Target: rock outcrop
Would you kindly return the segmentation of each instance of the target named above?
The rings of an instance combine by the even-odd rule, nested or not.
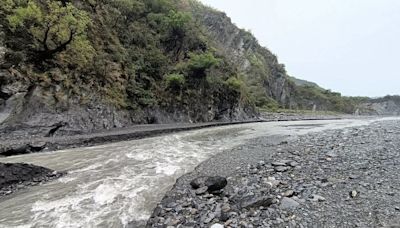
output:
[[[373,99],[369,99],[364,102],[360,105],[359,114],[364,115],[373,115],[392,116],[396,116],[400,115],[400,97],[398,96],[385,96],[387,97]]]
[[[269,97],[276,101],[284,107],[289,108],[296,106],[295,101],[293,96],[295,87],[294,83],[290,80],[286,73],[284,65],[279,63],[277,58],[270,50],[260,45],[255,37],[249,32],[237,27],[226,14],[200,5],[194,4],[191,9],[194,15],[204,26],[207,32],[212,39],[221,54],[229,57],[233,64],[238,67],[241,73],[247,77],[247,81],[250,87],[254,89],[253,93],[258,93],[256,97]]]
[[[63,173],[54,171],[47,168],[42,167],[29,164],[19,163],[0,163],[0,196],[7,195],[12,193],[17,190],[25,187],[39,184],[59,177],[63,175]]]

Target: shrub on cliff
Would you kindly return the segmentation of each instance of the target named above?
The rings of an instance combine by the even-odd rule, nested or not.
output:
[[[244,84],[245,83],[241,80],[235,77],[230,77],[225,83],[227,84],[230,89],[237,91],[241,91],[242,87],[243,89]]]
[[[172,73],[174,74],[167,75],[165,78],[166,83],[167,87],[173,90],[178,90],[182,88],[185,82],[185,78],[184,75],[180,74]]]
[[[216,66],[220,63],[220,59],[216,58],[215,58],[213,54],[209,52],[205,52],[207,53],[203,53],[197,54],[199,53],[193,53],[189,54],[190,58],[189,62],[188,63],[188,67],[191,72],[192,77],[203,78],[206,76],[206,71],[211,68],[211,67]]]

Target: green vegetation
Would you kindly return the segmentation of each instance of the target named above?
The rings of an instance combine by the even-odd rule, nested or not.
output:
[[[1,0],[0,5],[0,26],[4,31],[4,43],[7,48],[5,56],[5,66],[25,76],[22,80],[31,85],[38,85],[46,89],[46,93],[51,94],[58,100],[68,101],[73,100],[86,104],[91,99],[106,101],[119,108],[137,111],[154,108],[169,110],[177,109],[195,113],[199,106],[206,107],[214,105],[224,110],[239,107],[254,108],[254,106],[277,111],[284,108],[311,110],[315,103],[319,109],[346,112],[353,112],[357,101],[314,86],[295,86],[287,76],[284,65],[278,63],[276,56],[258,44],[251,32],[239,29],[239,39],[235,39],[235,49],[240,45],[246,50],[243,55],[249,66],[243,70],[232,59],[206,30],[202,16],[195,14],[201,12],[210,13],[217,16],[214,23],[218,23],[225,18],[224,14],[204,6],[196,0]]]
[[[5,43],[7,47],[6,61],[8,66],[13,66],[23,75],[29,75],[26,79],[32,84],[43,85],[49,93],[68,94],[66,100],[72,99],[87,103],[88,96],[101,99],[120,108],[137,110],[156,107],[184,109],[186,105],[202,101],[204,106],[219,102],[223,93],[233,106],[241,102],[245,105],[252,105],[243,101],[246,90],[240,89],[244,85],[239,81],[227,80],[232,75],[237,74],[237,70],[227,62],[224,56],[218,56],[201,26],[193,17],[189,11],[183,10],[186,0],[72,0],[68,1],[44,0],[8,0],[0,2],[0,13],[1,25],[5,30]],[[59,78],[47,72],[58,71]]]
[[[375,99],[372,101],[377,102],[393,101],[396,104],[400,105],[400,96],[396,95],[390,96],[392,95],[387,95],[387,96],[380,98]],[[364,98],[359,98],[362,99]],[[365,97],[364,100],[366,99]]]
[[[178,90],[182,88],[185,82],[185,78],[184,75],[180,74],[169,74],[171,75],[167,75],[165,79],[166,81],[167,87],[171,88],[173,90]]]
[[[348,113],[352,114],[356,110],[357,106],[360,102],[356,98],[348,97],[343,97],[340,93],[329,91],[331,90],[325,90],[319,87],[308,85],[298,86],[295,94],[298,101],[302,109],[312,110],[315,104],[317,110],[322,111],[332,111],[344,113]]]
[[[241,89],[245,86],[243,81],[235,77],[230,77],[227,81],[226,79],[226,84],[233,90],[237,91],[241,91]]]
[[[203,53],[197,54],[191,53],[190,55],[189,53],[190,59],[188,65],[189,70],[191,71],[191,75],[194,77],[203,78],[206,76],[206,71],[212,67],[218,65],[219,61],[219,59],[215,58],[213,54],[211,53]]]
[[[26,44],[34,53],[35,60],[40,62],[45,60],[52,59],[57,54],[68,50],[69,55],[64,55],[66,61],[72,64],[80,65],[84,65],[91,61],[94,51],[89,41],[86,36],[86,30],[91,20],[86,12],[78,9],[70,3],[65,3],[47,0],[42,2],[28,1],[14,1],[8,0],[2,7],[8,13],[7,18],[8,24],[13,33],[27,32],[30,37]]]

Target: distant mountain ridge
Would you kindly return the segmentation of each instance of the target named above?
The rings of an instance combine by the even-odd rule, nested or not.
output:
[[[291,80],[298,86],[312,86],[318,88],[323,88],[321,87],[316,83],[301,79],[289,76],[290,80]]]

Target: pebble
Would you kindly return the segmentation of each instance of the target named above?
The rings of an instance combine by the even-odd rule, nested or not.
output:
[[[354,190],[349,193],[349,194],[351,198],[356,198],[358,196],[358,192]]]
[[[282,162],[272,162],[271,165],[274,166],[286,166],[286,164]]]
[[[224,228],[224,225],[220,224],[214,224],[209,228]]]
[[[292,190],[289,190],[285,191],[282,195],[286,197],[290,197],[294,195],[294,191]]]
[[[327,200],[325,198],[319,195],[314,194],[310,200],[316,202],[321,202]]]
[[[291,168],[284,166],[275,166],[274,169],[275,171],[280,172],[284,172],[289,170]]]

